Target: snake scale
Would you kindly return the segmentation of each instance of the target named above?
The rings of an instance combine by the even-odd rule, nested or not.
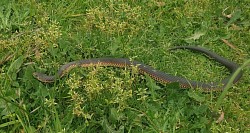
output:
[[[139,70],[139,72],[143,74],[147,74],[155,80],[158,81],[163,84],[175,82],[179,82],[181,88],[199,88],[205,91],[214,91],[223,90],[225,86],[235,71],[238,69],[239,65],[229,60],[222,57],[217,54],[206,49],[201,47],[191,46],[178,46],[176,47],[172,48],[169,50],[182,49],[189,49],[189,50],[201,52],[225,66],[227,68],[228,68],[231,74],[226,78],[220,81],[207,83],[196,81],[191,80],[181,77],[171,75],[161,71],[155,69],[149,66],[137,61],[131,61],[130,59],[124,58],[99,58],[87,59],[76,61],[70,62],[66,64],[61,66],[56,75],[52,76],[49,76],[45,74],[37,72],[34,72],[33,75],[35,78],[42,82],[53,82],[57,79],[62,77],[72,69],[76,67],[80,67],[101,66],[126,67],[137,66]],[[236,83],[242,76],[243,72],[241,71],[236,77],[232,83]]]

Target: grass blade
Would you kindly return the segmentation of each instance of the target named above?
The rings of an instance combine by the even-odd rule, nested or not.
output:
[[[218,109],[221,105],[223,99],[227,93],[229,89],[233,84],[233,82],[235,78],[240,72],[240,71],[246,67],[250,64],[250,59],[246,61],[243,63],[244,64],[240,66],[233,75],[230,79],[221,95],[220,96],[217,101],[216,104],[215,110],[219,110]]]

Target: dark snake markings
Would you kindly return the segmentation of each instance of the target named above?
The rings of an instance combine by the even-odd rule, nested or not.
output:
[[[205,91],[222,90],[223,90],[230,78],[237,69],[239,65],[220,56],[219,55],[208,50],[200,47],[190,46],[179,46],[172,48],[169,50],[182,49],[189,49],[189,50],[201,52],[214,59],[218,62],[222,64],[229,69],[231,73],[228,77],[224,79],[219,82],[203,83],[203,82],[188,80],[188,79],[176,76],[173,76],[169,74],[156,70],[149,66],[137,61],[132,61],[128,59],[124,58],[102,58],[88,59],[70,62],[60,67],[59,71],[58,72],[55,76],[49,76],[45,74],[37,72],[34,72],[33,75],[35,78],[42,82],[54,82],[57,78],[58,77],[60,78],[64,76],[67,72],[76,67],[102,66],[124,67],[137,66],[139,70],[139,72],[143,74],[147,74],[154,79],[164,84],[167,83],[175,82],[179,82],[180,86],[180,87],[187,88],[200,88]],[[243,73],[242,70],[235,78],[233,83],[236,83],[241,77]]]

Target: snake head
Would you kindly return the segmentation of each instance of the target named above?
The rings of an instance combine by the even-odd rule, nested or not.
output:
[[[35,72],[33,73],[33,77],[37,79],[42,82],[45,82],[49,83],[50,82],[54,82],[55,81],[55,77],[53,76],[49,76],[43,73]]]

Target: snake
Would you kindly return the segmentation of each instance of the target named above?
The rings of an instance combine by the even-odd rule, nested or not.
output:
[[[170,50],[182,49],[186,49],[190,50],[194,52],[200,52],[220,63],[226,67],[230,72],[230,74],[225,78],[219,81],[203,82],[192,80],[187,79],[187,78],[176,76],[157,70],[152,67],[138,61],[133,60],[126,58],[114,58],[110,57],[98,58],[85,59],[76,61],[73,61],[61,66],[56,74],[52,76],[47,75],[43,73],[38,72],[34,72],[33,75],[36,79],[42,82],[49,83],[54,82],[58,79],[62,78],[64,76],[72,69],[78,67],[104,66],[119,67],[123,67],[121,68],[127,67],[136,66],[141,74],[148,75],[153,79],[163,84],[173,83],[174,82],[178,82],[180,87],[183,88],[188,88],[201,89],[205,91],[214,91],[223,90],[236,70],[239,68],[239,65],[213,52],[208,50],[205,48],[197,46],[177,46],[169,49]],[[235,83],[241,78],[243,74],[242,70],[241,70],[234,79],[232,83]]]

